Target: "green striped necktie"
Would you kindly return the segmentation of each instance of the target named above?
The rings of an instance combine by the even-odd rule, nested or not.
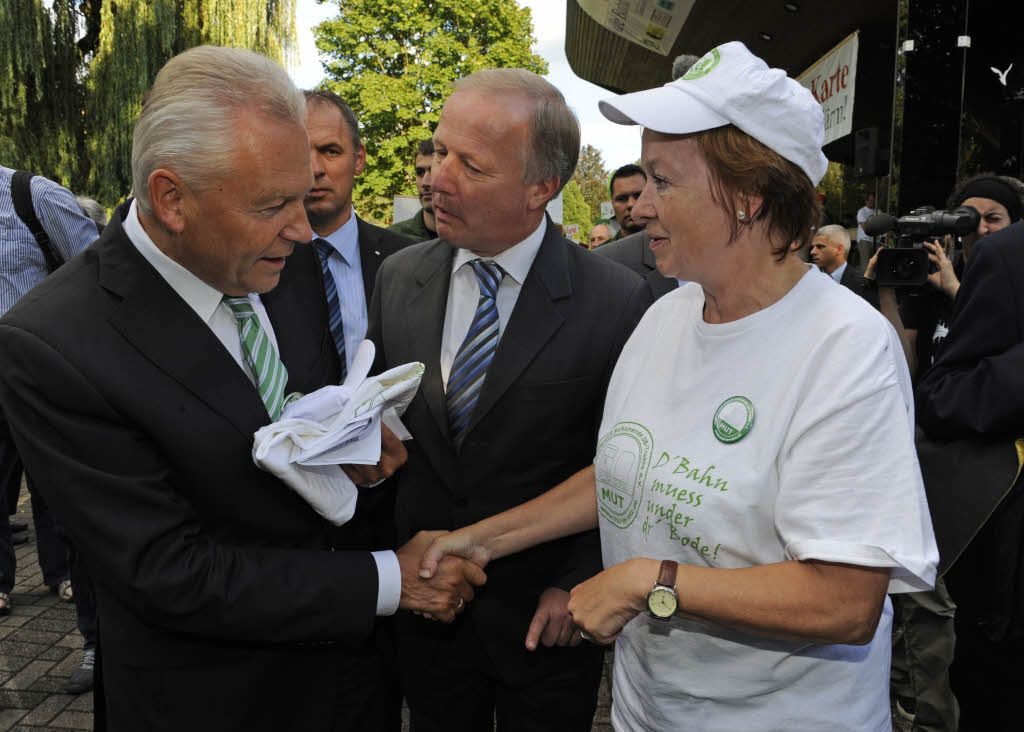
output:
[[[248,298],[224,296],[224,301],[234,313],[239,331],[242,350],[252,372],[255,384],[272,420],[277,421],[286,403],[285,389],[288,378],[287,370],[282,362],[272,341],[261,325]]]

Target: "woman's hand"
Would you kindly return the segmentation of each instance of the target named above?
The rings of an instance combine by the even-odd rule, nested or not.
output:
[[[924,246],[929,253],[929,260],[937,266],[938,270],[928,275],[928,283],[932,286],[952,299],[956,296],[960,283],[955,273],[951,262],[946,255],[943,247],[936,241],[925,241]]]
[[[568,609],[576,625],[595,643],[607,644],[614,640],[629,621],[647,609],[646,598],[655,583],[661,563],[654,559],[636,558],[611,567],[577,586],[571,591]]]
[[[480,528],[477,523],[458,530],[438,536],[427,548],[421,559],[419,573],[422,578],[429,579],[435,574],[441,561],[445,556],[452,555],[464,558],[476,564],[481,568],[485,568],[492,557],[492,553],[486,544]]]

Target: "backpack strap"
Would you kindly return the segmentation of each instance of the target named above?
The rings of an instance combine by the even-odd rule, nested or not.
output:
[[[34,174],[20,170],[13,173],[11,185],[11,194],[16,214],[29,229],[33,235],[45,258],[49,272],[52,273],[64,263],[64,259],[55,248],[35,213],[32,201],[30,184]]]

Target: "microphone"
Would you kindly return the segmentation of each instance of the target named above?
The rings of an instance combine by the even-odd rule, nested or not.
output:
[[[871,216],[863,225],[863,230],[866,235],[873,238],[880,235],[894,230],[897,223],[897,218],[889,214],[881,213]]]

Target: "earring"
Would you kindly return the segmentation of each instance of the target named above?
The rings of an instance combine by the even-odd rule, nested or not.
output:
[[[745,219],[745,211],[741,210],[738,210],[736,216],[737,214],[737,218],[741,221]]]

